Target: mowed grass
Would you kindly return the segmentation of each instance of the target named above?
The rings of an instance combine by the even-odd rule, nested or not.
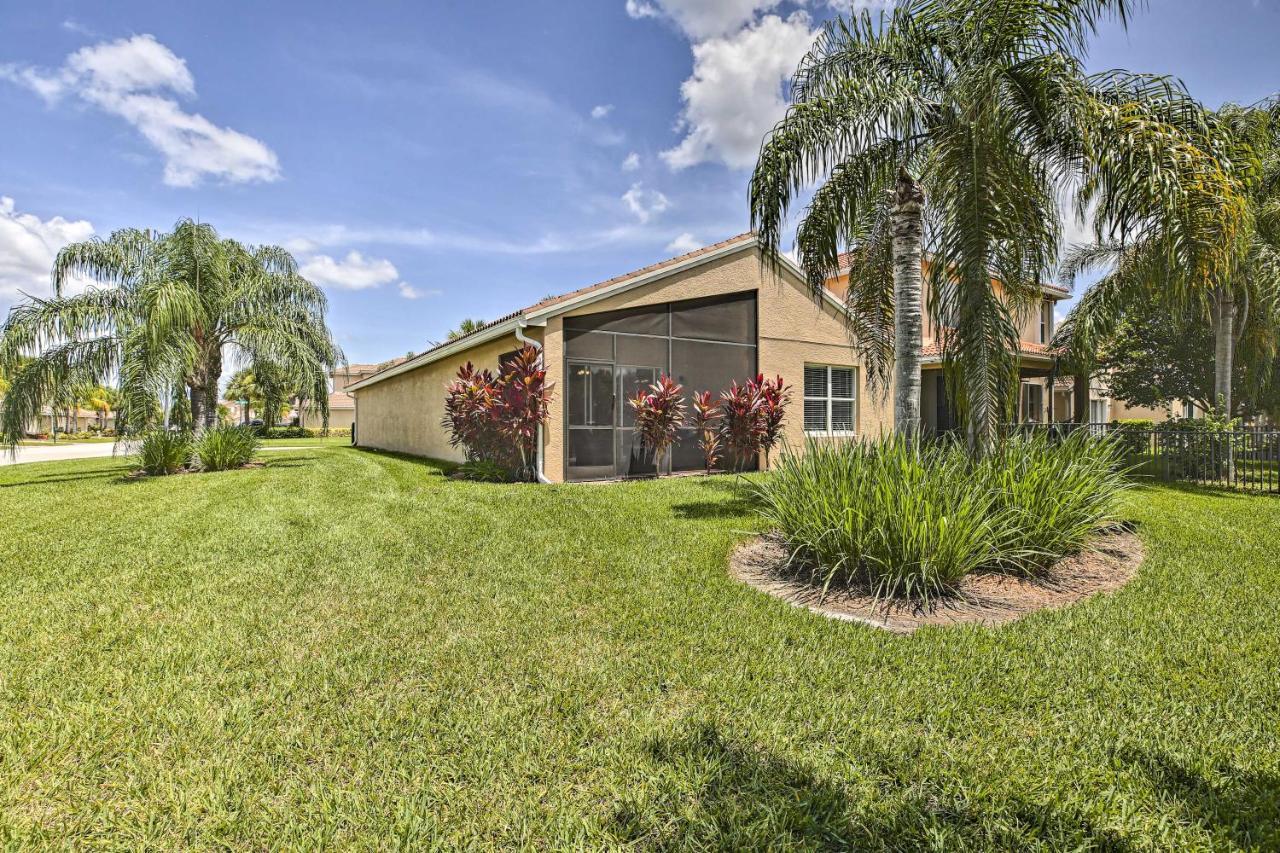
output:
[[[0,468],[0,838],[5,844],[177,848],[385,847],[1075,849],[1273,849],[1280,844],[1280,562],[1275,558],[1280,499],[1150,487],[1128,498],[1149,555],[1137,581],[1116,594],[1000,628],[927,629],[905,638],[813,616],[728,579],[726,554],[757,522],[728,477],[601,486],[499,486],[448,481],[434,464],[326,446],[266,456],[267,468],[123,482],[127,462],[101,459]]]

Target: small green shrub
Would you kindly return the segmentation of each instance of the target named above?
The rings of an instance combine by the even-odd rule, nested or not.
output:
[[[149,475],[160,476],[175,474],[187,467],[192,458],[193,440],[189,433],[156,429],[142,435],[138,456],[142,470]]]
[[[1154,425],[1150,419],[1122,419],[1114,422],[1110,432],[1117,442],[1121,452],[1126,460],[1135,460],[1148,456],[1151,451],[1151,431]]]
[[[260,440],[253,430],[244,427],[218,426],[207,431],[196,440],[194,447],[195,462],[202,471],[222,471],[241,467],[251,461],[260,446]]]
[[[510,482],[512,478],[510,471],[500,464],[486,460],[471,460],[458,467],[455,476],[459,479],[481,482],[498,483]]]
[[[316,437],[318,431],[302,427],[255,427],[254,432],[260,437],[266,439],[292,439]]]

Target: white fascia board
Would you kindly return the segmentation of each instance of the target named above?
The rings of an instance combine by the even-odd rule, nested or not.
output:
[[[382,372],[345,388],[348,392],[365,388],[395,376],[429,364],[508,334],[513,334],[522,317],[516,316],[445,346],[433,349]]]
[[[544,324],[547,319],[627,291],[702,265],[740,251],[744,248],[756,245],[755,236],[749,236],[718,249],[645,274],[621,281],[611,286],[592,290],[577,297],[553,304],[541,309],[528,312],[525,316],[530,325]]]

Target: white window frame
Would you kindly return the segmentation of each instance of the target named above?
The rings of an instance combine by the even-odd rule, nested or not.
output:
[[[826,420],[827,428],[823,430],[811,430],[806,427],[804,431],[806,436],[839,438],[844,437],[856,437],[860,418],[859,399],[858,369],[850,365],[806,362],[803,367],[806,374],[809,369],[824,369],[826,373],[826,392],[824,396],[810,396],[802,389],[802,405],[801,418],[803,422],[803,403],[809,401],[822,401],[826,403]],[[852,417],[854,430],[833,430],[832,402],[852,402]],[[833,397],[832,392],[832,369],[848,370],[851,374],[852,397]]]
[[[1053,313],[1054,304],[1051,300],[1047,300],[1042,301],[1039,326],[1040,328],[1040,344],[1049,344],[1052,339],[1053,331],[1053,322],[1054,318]]]

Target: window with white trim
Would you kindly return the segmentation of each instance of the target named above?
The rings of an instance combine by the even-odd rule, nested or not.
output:
[[[1040,317],[1039,342],[1043,344],[1050,344],[1053,332],[1053,319],[1054,303],[1049,300],[1044,300],[1041,306]]]
[[[851,435],[855,432],[856,418],[856,370],[850,367],[806,364],[804,370],[804,429],[808,435]]]

